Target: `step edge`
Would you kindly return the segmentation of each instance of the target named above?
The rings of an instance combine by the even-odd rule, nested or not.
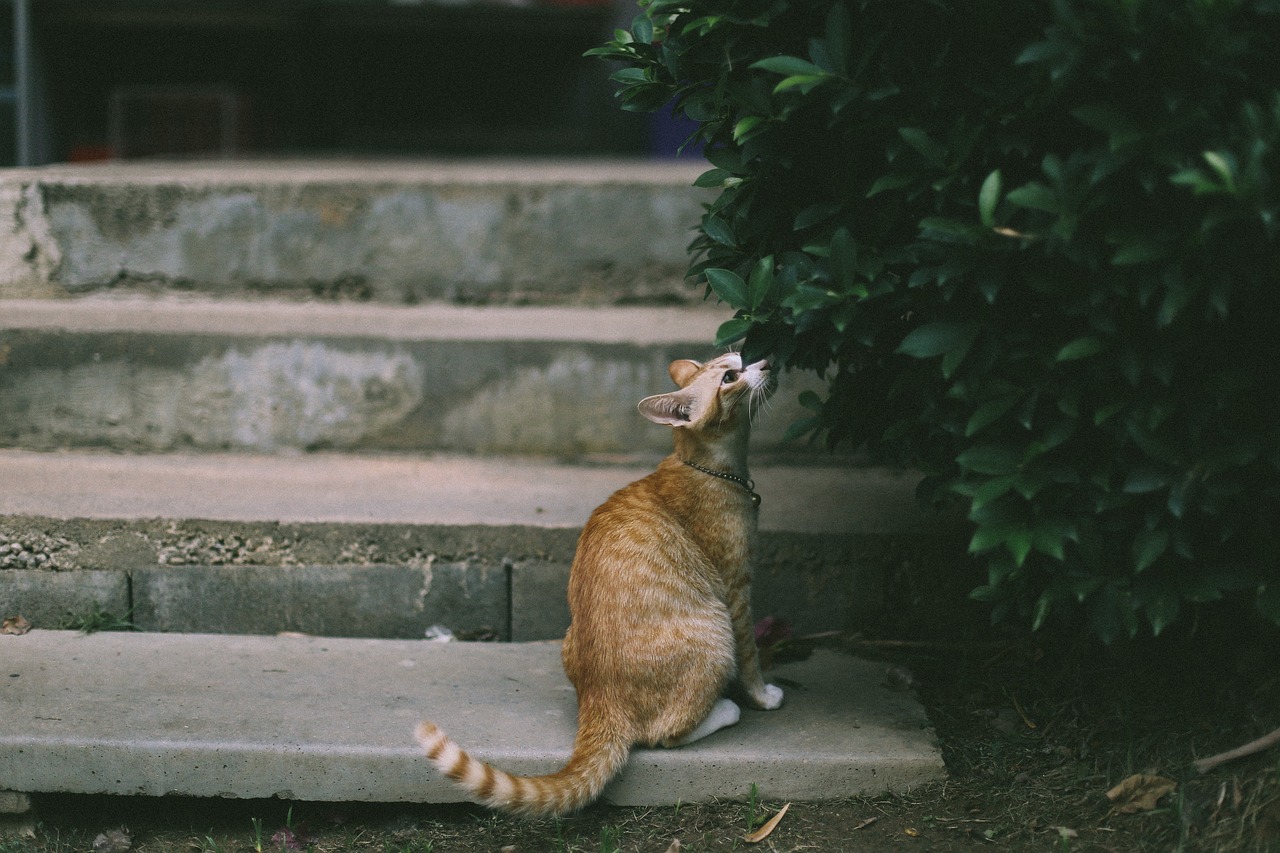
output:
[[[407,341],[617,343],[640,345],[695,343],[709,348],[719,324],[728,316],[724,307],[705,304],[682,306],[472,306],[432,303],[410,307],[371,303],[328,303],[272,300],[88,295],[62,299],[0,299],[0,331],[214,335],[240,338],[293,336]]]

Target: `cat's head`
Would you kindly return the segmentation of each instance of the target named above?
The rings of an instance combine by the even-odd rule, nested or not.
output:
[[[755,410],[772,392],[775,386],[768,362],[763,360],[744,367],[740,353],[727,353],[705,363],[684,359],[672,362],[668,369],[679,390],[646,398],[638,404],[639,411],[652,422],[675,427],[734,427],[741,421],[749,421]]]

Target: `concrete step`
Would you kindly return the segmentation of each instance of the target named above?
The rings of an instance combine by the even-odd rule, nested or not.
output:
[[[711,192],[691,187],[705,163],[577,161],[404,161],[283,161],[192,163],[120,163],[5,171],[0,177],[0,297],[69,295],[107,288],[175,289],[230,295],[265,293],[366,299],[397,304],[422,301],[596,303],[699,300],[683,283],[687,245]]]
[[[575,729],[575,697],[560,668],[558,643],[489,644],[406,641],[33,631],[23,636],[0,636],[0,776],[3,786],[18,792],[265,797],[318,801],[448,802],[459,800],[459,790],[438,775],[421,755],[411,735],[418,720],[428,715],[475,755],[517,773],[543,773],[564,764]],[[637,750],[604,799],[623,805],[658,805],[747,798],[752,785],[768,800],[817,800],[901,790],[944,777],[944,767],[923,711],[912,696],[885,688],[883,667],[822,649],[806,661],[777,666],[769,675],[787,690],[785,705],[774,712],[745,711],[740,723],[691,746],[674,750]]]
[[[580,163],[249,163],[124,165],[15,170],[0,175],[0,438],[0,454],[0,616],[25,615],[38,630],[0,640],[0,787],[12,790],[350,800],[452,800],[458,796],[420,758],[410,736],[418,715],[428,713],[479,755],[516,771],[539,772],[563,762],[572,733],[573,703],[552,643],[435,644],[409,639],[440,623],[463,635],[534,641],[560,637],[567,623],[564,591],[578,529],[594,506],[668,452],[670,435],[633,414],[636,400],[669,388],[665,365],[676,357],[703,357],[726,312],[706,307],[682,282],[691,230],[709,196],[690,185],[702,166]],[[939,777],[943,769],[917,704],[880,686],[879,667],[825,652],[777,671],[790,691],[788,704],[684,751],[642,751],[606,796],[619,804],[744,797],[754,781],[763,797],[812,799],[880,791]],[[779,438],[795,415],[802,379],[780,392],[757,432],[754,472],[763,501],[754,612],[786,619],[801,633],[851,628],[883,606],[886,579],[905,563],[929,561],[934,529],[914,511],[913,478],[784,451]],[[82,635],[39,629],[107,612],[151,633]],[[326,639],[269,636],[299,631]]]
[[[104,447],[137,452],[240,449],[267,452],[323,448],[549,455],[561,458],[626,454],[651,459],[669,452],[669,430],[653,426],[634,411],[641,397],[672,389],[665,367],[675,358],[711,356],[716,327],[728,316],[722,307],[468,307],[435,303],[411,307],[368,304],[98,296],[71,300],[0,300],[0,446],[37,448]],[[795,401],[802,390],[819,386],[815,377],[788,374],[755,432],[757,452],[796,452],[782,443],[784,430],[804,412]]]
[[[556,639],[568,624],[565,589],[578,531],[594,507],[621,486],[649,472],[648,466],[570,466],[536,460],[393,456],[204,454],[118,455],[85,451],[49,453],[0,450],[0,614],[22,614],[43,628],[94,610],[124,615],[143,630],[263,634],[286,630],[346,636],[419,637],[434,623],[458,632],[517,640]],[[883,606],[886,581],[906,563],[936,562],[937,525],[917,511],[913,496],[915,477],[877,469],[758,466],[752,472],[763,500],[754,587],[755,613],[787,619],[801,634],[863,625]]]

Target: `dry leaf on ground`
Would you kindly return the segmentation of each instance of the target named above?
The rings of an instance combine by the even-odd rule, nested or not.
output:
[[[125,853],[132,848],[132,838],[124,828],[103,832],[94,838],[92,845],[92,853]]]
[[[1165,777],[1147,774],[1135,774],[1125,779],[1106,793],[1106,797],[1114,804],[1114,811],[1121,813],[1134,813],[1154,809],[1159,799],[1175,790],[1177,786],[1176,782]]]
[[[21,615],[17,615],[4,618],[0,625],[0,634],[21,635],[26,633],[31,630],[32,626],[31,622]]]
[[[757,843],[763,840],[770,835],[780,822],[789,809],[790,803],[783,806],[772,818],[755,831],[743,837],[743,840],[748,843]]]

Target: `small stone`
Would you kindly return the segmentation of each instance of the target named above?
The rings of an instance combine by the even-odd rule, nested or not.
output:
[[[31,802],[28,794],[19,792],[0,790],[0,814],[21,814],[30,810]]]

